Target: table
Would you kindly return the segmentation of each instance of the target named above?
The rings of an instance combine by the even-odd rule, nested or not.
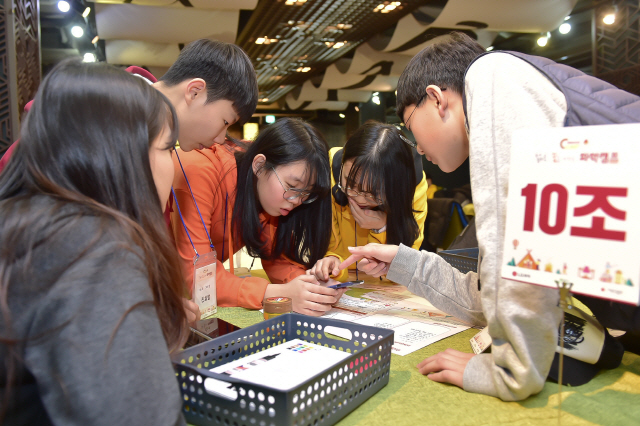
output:
[[[520,402],[504,402],[497,398],[467,392],[455,386],[433,382],[417,372],[416,365],[425,358],[449,348],[472,353],[469,340],[478,330],[470,329],[403,357],[392,354],[389,384],[337,424],[341,426],[414,425],[422,424],[447,425],[547,425],[558,421],[558,385],[548,381],[540,393]],[[606,370],[598,374],[591,382],[579,387],[563,386],[561,425],[640,425],[640,356],[625,352],[621,366],[614,370]],[[219,308],[216,316],[240,327],[247,327],[263,320],[261,312],[241,308]],[[251,271],[258,276],[264,276],[262,271]],[[376,279],[368,277],[365,281]]]

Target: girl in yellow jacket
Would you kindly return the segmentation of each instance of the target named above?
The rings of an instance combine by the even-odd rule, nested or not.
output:
[[[420,157],[414,155],[410,141],[403,136],[395,126],[369,121],[360,127],[348,140],[343,148],[330,149],[332,197],[332,231],[329,249],[325,257],[317,262],[308,272],[325,282],[331,275],[341,281],[347,280],[348,270],[340,272],[337,266],[350,255],[348,247],[363,246],[369,243],[402,244],[418,249],[422,243],[425,218],[427,213],[427,183],[422,168]]]

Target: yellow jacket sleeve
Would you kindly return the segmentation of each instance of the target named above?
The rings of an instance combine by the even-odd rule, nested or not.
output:
[[[419,233],[418,237],[414,242],[412,248],[419,250],[420,247],[424,238],[424,226],[427,214],[428,207],[427,202],[428,183],[427,183],[425,175],[423,171],[422,175],[422,179],[416,188],[413,202],[414,216],[419,227]]]

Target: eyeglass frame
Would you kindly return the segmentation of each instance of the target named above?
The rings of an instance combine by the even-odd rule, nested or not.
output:
[[[407,119],[405,123],[405,128],[406,128],[411,132],[409,125],[411,118],[424,99],[424,98],[428,96],[426,90],[425,93],[420,97],[415,106],[414,109]],[[446,88],[440,88],[441,91],[445,91],[448,89]],[[404,142],[408,143],[408,139]],[[412,145],[415,147],[417,146],[417,142],[416,145]]]
[[[357,191],[351,188],[343,188],[341,184],[342,173],[343,171],[344,163],[343,163],[340,170],[339,178],[339,182],[336,183],[337,187],[347,196],[353,198],[360,196],[364,197],[366,199],[370,199],[376,202],[377,206],[382,206],[383,204],[382,200],[374,198],[372,195],[366,195],[366,193],[360,192]],[[347,190],[353,191],[356,195],[348,195]]]
[[[282,197],[286,200],[290,202],[306,196],[311,197],[309,196],[316,195],[312,198],[308,198],[305,200],[301,200],[302,204],[310,204],[318,198],[318,194],[315,194],[312,192],[301,190],[294,188],[287,188],[280,178],[273,166],[271,168],[276,176],[284,191]],[[285,195],[289,191],[293,191],[296,195],[287,198]]]

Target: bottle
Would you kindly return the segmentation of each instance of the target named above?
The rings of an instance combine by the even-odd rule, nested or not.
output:
[[[263,311],[264,319],[267,320],[283,314],[292,312],[292,302],[291,298],[285,297],[269,297],[264,302],[264,307]]]

